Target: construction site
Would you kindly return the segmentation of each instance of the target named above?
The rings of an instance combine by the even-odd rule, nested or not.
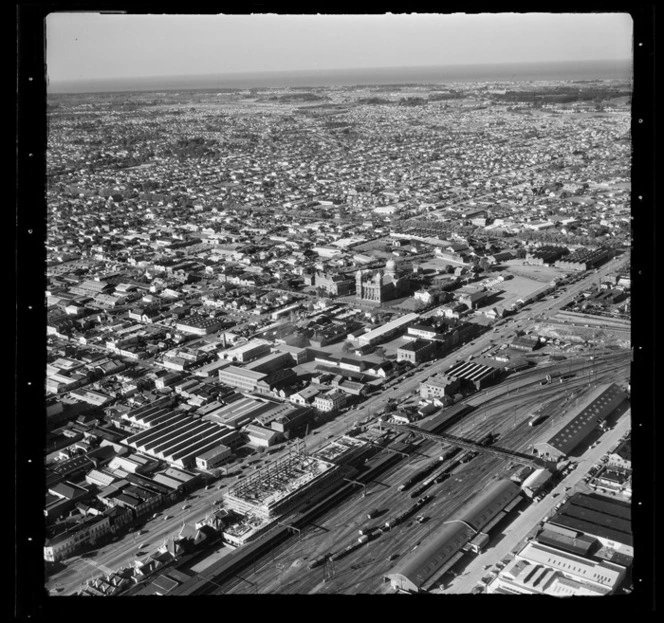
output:
[[[331,487],[343,477],[343,470],[333,463],[304,453],[298,448],[283,457],[269,464],[255,473],[246,477],[230,488],[223,497],[224,507],[240,514],[262,519],[269,520],[296,510],[303,504],[312,502],[327,494]]]
[[[337,439],[332,440],[314,453],[316,457],[328,462],[336,464],[349,464],[363,456],[368,452],[372,450],[372,443],[355,437],[345,435]]]

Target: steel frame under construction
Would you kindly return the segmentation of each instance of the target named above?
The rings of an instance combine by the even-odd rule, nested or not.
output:
[[[327,484],[335,480],[332,476],[337,475],[338,467],[332,463],[300,452],[290,452],[285,456],[270,464],[265,468],[243,479],[229,489],[224,496],[224,506],[243,514],[255,515],[267,519],[293,509],[312,488],[315,483],[317,492],[327,490]]]

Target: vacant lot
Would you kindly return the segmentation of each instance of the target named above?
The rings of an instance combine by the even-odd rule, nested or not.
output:
[[[546,283],[550,282],[554,278],[560,276],[566,272],[555,267],[531,265],[524,263],[524,260],[511,260],[504,263],[508,272],[517,276],[525,277],[539,282]]]

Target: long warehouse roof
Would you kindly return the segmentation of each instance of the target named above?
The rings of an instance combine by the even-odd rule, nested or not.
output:
[[[477,495],[454,517],[447,521],[439,531],[423,545],[403,559],[388,576],[392,581],[411,590],[417,590],[435,573],[444,565],[485,526],[513,500],[520,494],[520,487],[509,480],[502,479]]]
[[[602,385],[593,391],[586,406],[581,407],[576,416],[565,426],[549,439],[548,444],[566,454],[572,451],[578,444],[585,431],[595,426],[597,422],[606,419],[617,406],[626,398],[626,394],[615,384]]]

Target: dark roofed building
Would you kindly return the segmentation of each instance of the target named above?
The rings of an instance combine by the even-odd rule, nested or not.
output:
[[[603,422],[626,401],[627,397],[624,391],[614,384],[604,384],[594,390],[585,406],[580,407],[576,414],[567,424],[553,435],[548,441],[535,444],[534,449],[540,455],[555,459],[559,459],[570,455],[574,450],[599,424]]]
[[[548,522],[553,526],[560,526],[595,538],[605,545],[627,556],[633,556],[633,536],[631,524],[631,505],[623,501],[596,494],[586,494],[578,493],[571,497],[554,517]]]
[[[470,361],[464,362],[462,361],[449,368],[445,373],[447,377],[454,380],[458,380],[464,383],[473,384],[477,390],[483,389],[500,375],[502,371],[498,367]]]
[[[458,514],[449,520],[430,538],[420,547],[406,556],[387,577],[391,580],[393,586],[412,592],[418,592],[426,588],[431,581],[453,566],[461,556],[464,548],[484,529],[489,529],[501,513],[515,503],[520,494],[520,487],[509,480],[500,480],[474,497]]]
[[[465,305],[470,309],[475,309],[482,305],[484,302],[491,294],[490,292],[482,291],[471,291],[473,292],[464,293],[459,295],[459,302]]]
[[[479,531],[483,528],[493,519],[511,502],[520,494],[520,487],[515,483],[510,480],[501,480],[490,488],[471,500],[464,508],[460,516],[460,520],[464,521]]]
[[[509,347],[519,350],[528,351],[532,351],[536,349],[539,343],[539,340],[537,336],[524,335],[515,337]]]
[[[551,246],[545,245],[547,246],[542,246],[526,254],[526,258],[531,263],[536,263],[542,265],[550,265],[552,264],[565,255],[570,253],[566,247]]]
[[[544,528],[537,536],[537,542],[580,556],[588,556],[591,549],[595,546],[597,542],[595,538],[583,534],[579,534],[576,530],[571,530],[561,526],[550,524],[545,524]]]
[[[208,317],[195,314],[177,323],[176,328],[180,331],[196,335],[208,335],[220,330],[223,326],[223,322],[221,319]]]
[[[415,339],[415,340],[408,342],[397,349],[397,361],[401,361],[405,360],[415,364],[425,360],[433,353],[436,347],[435,342],[419,339]]]
[[[49,468],[47,472],[46,483],[48,487],[52,486],[68,477],[71,478],[81,475],[96,467],[95,463],[86,456],[76,456],[70,459],[62,461]]]
[[[49,492],[61,498],[72,500],[78,499],[90,495],[90,493],[87,489],[70,482],[66,481],[57,484],[50,488]]]
[[[394,587],[411,592],[418,592],[433,574],[437,573],[444,566],[448,564],[475,535],[475,531],[467,525],[461,522],[445,523],[434,537],[419,548],[404,558],[387,576]]]

